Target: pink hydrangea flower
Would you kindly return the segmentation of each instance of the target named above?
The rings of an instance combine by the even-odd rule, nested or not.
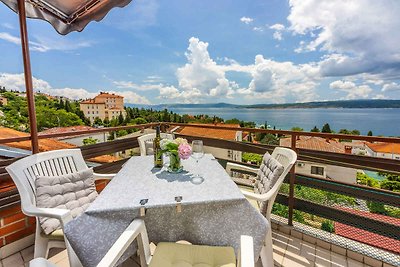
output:
[[[182,159],[187,159],[191,156],[192,152],[192,149],[190,145],[186,143],[187,144],[182,143],[184,144],[180,144],[178,148],[179,157]]]

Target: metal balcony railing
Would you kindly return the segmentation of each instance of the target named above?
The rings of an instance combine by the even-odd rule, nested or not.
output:
[[[321,228],[332,235],[340,229],[347,232],[349,239],[356,239],[357,234],[363,236],[362,242],[370,246],[379,248],[382,253],[370,252],[373,257],[395,265],[400,258],[400,193],[367,186],[296,174],[294,167],[286,179],[277,198],[273,213],[287,218],[287,223],[292,226],[294,221],[315,228]],[[252,133],[260,132],[291,137],[291,148],[297,152],[299,160],[304,161],[358,169],[384,172],[400,175],[400,160],[321,151],[297,148],[296,143],[298,136],[312,136],[330,139],[348,139],[375,142],[400,143],[400,138],[377,137],[336,134],[301,132],[247,128],[239,128],[190,124],[190,127],[211,128]],[[202,139],[205,146],[222,149],[260,154],[273,150],[275,146],[269,145],[194,136],[174,134],[189,140]],[[138,147],[137,137],[133,137],[80,147],[85,159],[127,150]],[[19,196],[4,168],[17,159],[0,161],[0,211],[19,204]],[[62,134],[40,135],[38,139],[72,136],[83,134],[106,132],[131,129],[143,129],[153,127],[159,123],[147,124],[100,129]],[[115,162],[103,164],[94,168],[96,171],[106,173],[117,172],[127,159],[122,159]],[[173,128],[189,126],[187,124],[171,123],[161,123],[162,129],[166,131]],[[30,137],[0,139],[0,144],[30,140]],[[381,207],[391,212],[383,213],[373,207],[377,208]],[[222,165],[226,164],[226,159],[220,161]]]

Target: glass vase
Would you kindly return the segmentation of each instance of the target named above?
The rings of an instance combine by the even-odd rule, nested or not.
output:
[[[178,173],[182,171],[183,170],[183,166],[181,164],[181,160],[177,152],[169,152],[169,161],[168,172],[173,173]]]

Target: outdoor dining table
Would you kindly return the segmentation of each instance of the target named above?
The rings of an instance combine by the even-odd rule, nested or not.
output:
[[[206,154],[197,164],[194,159],[182,160],[184,170],[180,173],[169,173],[165,168],[159,169],[153,168],[153,156],[131,157],[123,167],[85,212],[67,224],[64,230],[67,238],[72,247],[84,266],[96,266],[133,219],[141,217],[145,222],[150,242],[186,240],[194,244],[200,244],[235,247],[236,253],[240,247],[240,235],[247,235],[252,236],[254,240],[254,254],[258,257],[262,247],[268,227],[268,221],[249,203],[217,160],[210,154]],[[191,179],[192,175],[200,173],[205,181],[200,184],[192,184]]]

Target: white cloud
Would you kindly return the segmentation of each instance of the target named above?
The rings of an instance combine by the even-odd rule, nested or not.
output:
[[[88,41],[77,41],[79,40],[70,41],[61,36],[56,39],[52,39],[44,37],[39,38],[37,36],[32,38],[36,41],[29,41],[31,51],[46,52],[51,50],[64,51],[68,51],[75,50],[81,48],[89,47],[93,44]],[[0,32],[0,39],[17,45],[21,44],[20,38],[12,35],[6,32]]]
[[[341,91],[347,93],[346,97],[344,98],[349,99],[360,99],[364,98],[364,99],[369,97],[371,92],[373,91],[372,88],[367,85],[357,85],[354,83],[355,82],[338,80],[331,83],[330,84],[330,88],[332,89]]]
[[[282,24],[278,24],[280,23],[276,24],[275,24],[269,27],[269,28],[277,31],[281,31],[285,30],[285,26]]]
[[[155,75],[149,75],[151,76],[147,76],[145,80],[142,81],[145,83],[154,83],[159,82],[163,79],[159,76]]]
[[[0,32],[0,39],[4,40],[8,42],[15,43],[13,44],[17,44],[19,45],[21,43],[20,38],[13,36],[11,34],[4,32]]]
[[[113,81],[113,84],[116,85],[117,88],[133,89],[141,91],[158,90],[164,85],[160,84],[137,84],[133,82],[129,81]]]
[[[261,27],[253,27],[253,31],[262,32],[265,30]]]
[[[281,32],[277,31],[276,30],[273,34],[273,38],[276,40],[281,41],[283,39],[282,34]]]
[[[255,57],[255,64],[252,69],[251,74],[253,79],[251,81],[248,88],[239,90],[238,92],[252,98],[261,98],[268,99],[269,102],[284,102],[288,98],[293,99],[293,101],[301,100],[302,101],[307,101],[316,100],[315,88],[318,84],[319,78],[317,65],[312,64],[297,65],[291,62],[279,62],[264,58],[261,54]]]
[[[169,91],[170,94],[181,98],[185,96],[196,97],[195,101],[199,101],[199,97],[206,99],[212,97],[222,97],[229,98],[237,95],[255,99],[266,99],[270,102],[283,102],[288,98],[299,100],[311,100],[315,99],[315,89],[320,78],[318,66],[313,63],[309,64],[297,65],[291,62],[279,62],[264,58],[261,54],[255,57],[255,63],[250,65],[242,65],[236,61],[232,60],[225,60],[226,65],[216,63],[210,56],[208,52],[208,44],[192,37],[189,41],[188,51],[186,54],[188,61],[185,65],[177,70],[177,76],[179,84],[179,88],[174,88]],[[238,82],[234,80],[229,80],[226,76],[226,72],[232,72],[241,73],[251,78],[247,87],[240,86]]]
[[[384,84],[382,88],[382,92],[396,91],[400,91],[400,84],[393,82],[392,83]]]
[[[247,17],[244,17],[240,18],[240,21],[246,24],[249,24],[253,22],[253,18]]]
[[[14,29],[15,29],[14,25],[13,25],[9,23],[2,23],[1,26],[7,29],[13,30]]]
[[[232,85],[225,76],[225,72],[210,56],[208,52],[208,43],[200,41],[198,38],[191,37],[189,43],[188,52],[185,54],[189,62],[182,67],[178,68],[176,72],[180,88],[189,91],[195,89],[199,91],[206,96],[225,96],[232,93]]]
[[[400,22],[398,15],[400,8],[400,1],[384,0],[377,1],[373,0],[339,0],[335,1],[327,0],[289,0],[290,14],[288,18],[290,25],[289,29],[295,34],[308,36],[311,41],[303,42],[296,51],[301,52],[320,50],[325,51],[329,54],[321,63],[321,71],[324,76],[335,76],[352,75],[362,73],[381,73],[385,75],[400,74],[400,48],[398,44],[400,37]]]
[[[282,34],[283,33],[281,32],[285,30],[285,26],[282,24],[278,24],[280,23],[276,24],[275,24],[269,27],[269,29],[275,30],[273,34],[273,38],[276,40],[280,41],[283,40]]]
[[[92,98],[98,94],[96,93],[87,91],[86,89],[80,88],[55,88],[50,85],[47,81],[33,77],[33,86],[35,91],[49,94],[55,96],[66,96],[69,98],[78,100],[79,99],[83,99]],[[25,91],[25,85],[24,74],[20,74],[0,73],[0,85],[5,87],[10,90]],[[112,93],[116,93],[121,95],[125,97],[124,101],[127,103],[146,104],[150,104],[149,100],[143,96],[141,96],[134,92],[130,91],[109,91]]]

